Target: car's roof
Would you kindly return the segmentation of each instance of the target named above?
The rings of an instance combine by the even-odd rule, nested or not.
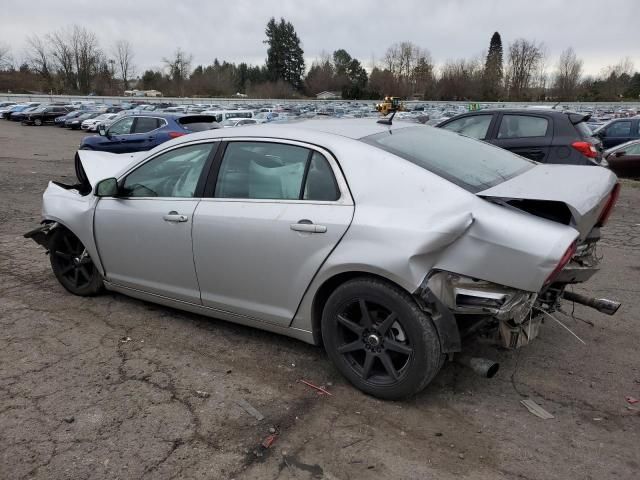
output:
[[[381,124],[377,122],[377,118],[366,118],[364,119],[315,119],[296,122],[275,124],[253,128],[269,128],[299,130],[303,131],[307,130],[337,135],[353,139],[360,139],[367,136],[391,130],[416,126],[418,124],[407,122],[397,121],[392,123],[392,125]]]
[[[531,107],[527,108],[490,108],[461,113],[461,114],[455,116],[489,113],[507,113],[530,114],[559,115],[580,114],[576,112],[568,110],[557,110],[550,107]],[[454,116],[449,118],[455,118]]]

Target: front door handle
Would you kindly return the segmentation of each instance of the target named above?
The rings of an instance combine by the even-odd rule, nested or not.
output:
[[[290,225],[291,230],[295,231],[311,233],[326,233],[327,227],[323,225],[314,224],[309,220],[301,220],[297,223],[291,224]]]
[[[172,211],[167,214],[163,216],[163,220],[169,222],[177,222],[175,223],[183,222],[187,222],[188,220],[188,216],[180,214],[179,215],[176,211]]]

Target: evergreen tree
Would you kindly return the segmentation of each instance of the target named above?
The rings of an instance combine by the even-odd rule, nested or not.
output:
[[[483,75],[483,96],[485,100],[497,100],[501,97],[503,77],[503,50],[501,38],[499,32],[494,32],[491,38]]]
[[[269,73],[270,80],[274,81],[282,80],[291,85],[296,89],[300,89],[302,85],[302,79],[305,69],[303,51],[300,44],[300,40],[292,24],[283,18],[278,22],[272,17],[267,24],[265,32],[267,39],[263,42],[268,44],[266,66]]]

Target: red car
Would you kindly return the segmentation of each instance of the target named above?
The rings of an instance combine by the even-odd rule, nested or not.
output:
[[[640,178],[640,140],[633,140],[616,146],[604,152],[604,157],[608,163],[611,170],[619,177],[636,178]]]

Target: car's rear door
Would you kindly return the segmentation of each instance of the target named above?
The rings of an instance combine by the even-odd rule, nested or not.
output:
[[[200,293],[193,260],[192,240],[193,214],[202,195],[204,180],[214,156],[217,142],[201,142],[176,147],[158,154],[126,174],[118,181],[122,194],[112,198],[100,198],[95,209],[94,232],[101,262],[104,266],[106,279],[114,284],[177,300],[200,304]]]
[[[193,233],[194,259],[201,291],[203,305],[283,326],[290,323],[305,291],[317,271],[347,230],[353,215],[354,205],[337,163],[329,153],[319,148],[294,142],[252,139],[230,141],[214,163],[215,179],[210,180],[208,193],[212,198],[205,198],[199,203],[194,216]]]
[[[540,162],[544,162],[548,159],[553,137],[553,119],[542,114],[516,113],[500,113],[497,120],[497,127],[490,141],[495,145],[527,158]]]

